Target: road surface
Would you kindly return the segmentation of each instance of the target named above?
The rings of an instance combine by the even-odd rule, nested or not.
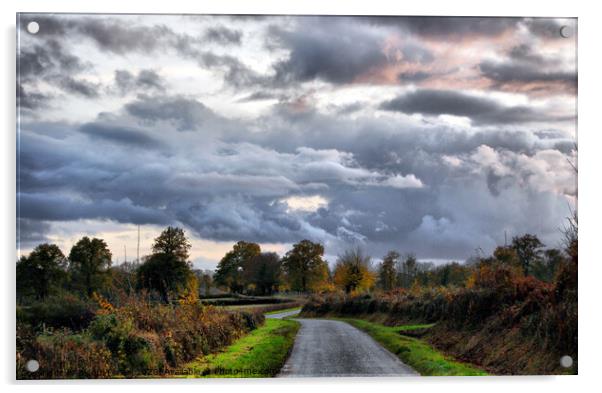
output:
[[[279,377],[346,377],[369,376],[419,376],[417,372],[403,363],[394,355],[385,349],[365,333],[346,323],[341,321],[321,319],[294,319],[301,323],[301,327],[297,335],[291,355],[280,372]],[[281,318],[296,313],[291,311],[282,313],[269,315],[272,318]]]
[[[296,310],[291,310],[279,313],[270,314],[266,314],[264,318],[273,319],[280,319],[286,317],[292,316],[298,314],[302,310],[298,309],[294,309]]]

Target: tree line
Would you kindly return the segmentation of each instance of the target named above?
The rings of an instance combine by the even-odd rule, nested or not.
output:
[[[185,297],[196,297],[210,294],[213,286],[236,294],[271,295],[276,292],[291,291],[305,293],[325,292],[339,290],[347,293],[377,290],[389,291],[398,288],[410,288],[415,285],[426,286],[464,286],[476,265],[503,264],[544,281],[551,281],[558,269],[567,258],[559,249],[547,249],[536,236],[528,234],[512,238],[511,244],[497,247],[490,257],[473,258],[463,264],[455,262],[437,266],[431,263],[419,262],[413,253],[402,255],[396,251],[389,251],[377,265],[361,248],[352,248],[339,255],[332,269],[324,258],[324,247],[320,243],[304,240],[297,243],[281,257],[274,252],[262,252],[260,245],[252,242],[240,241],[219,261],[215,272],[194,270],[189,259],[191,245],[183,229],[169,226],[154,241],[151,254],[144,257],[140,263],[126,263],[112,267],[112,255],[104,239],[83,237],[71,249],[68,256],[64,255],[58,246],[51,244],[40,244],[27,256],[21,257],[17,263],[17,295],[20,300],[41,300],[56,292],[65,291],[78,293],[89,298],[96,293],[109,293],[113,291],[145,291],[158,300],[166,303]]]
[[[276,253],[262,253],[259,244],[241,241],[236,244],[219,263],[213,278],[215,284],[226,288],[234,293],[250,293],[268,295],[276,291],[319,292],[339,290],[349,293],[376,290],[390,291],[397,288],[408,289],[415,285],[424,287],[435,286],[465,286],[474,269],[479,266],[502,265],[509,267],[526,276],[532,276],[542,281],[551,282],[561,265],[567,261],[567,255],[561,250],[553,248],[546,249],[544,244],[534,235],[527,234],[513,238],[511,244],[497,247],[490,257],[472,257],[465,263],[452,262],[437,266],[430,262],[420,262],[412,252],[402,255],[396,251],[389,251],[382,259],[381,263],[373,264],[371,257],[360,248],[351,248],[339,255],[332,270],[323,258],[324,249],[321,244],[305,240],[298,243],[280,259]]]
[[[146,256],[140,264],[125,263],[117,266],[112,266],[112,254],[104,239],[83,237],[71,249],[66,257],[57,245],[45,243],[38,245],[28,256],[23,256],[17,261],[16,270],[17,296],[20,301],[42,300],[54,294],[65,292],[76,293],[89,298],[96,293],[105,293],[117,290],[129,292],[134,291],[148,291],[165,303],[183,296],[196,296],[199,282],[203,282],[203,274],[193,271],[189,258],[190,243],[187,239],[183,229],[169,226],[154,241],[151,255]]]

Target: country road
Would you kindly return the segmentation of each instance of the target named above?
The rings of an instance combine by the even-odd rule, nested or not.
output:
[[[283,367],[278,377],[338,377],[375,376],[419,376],[417,372],[403,363],[394,355],[385,349],[365,333],[344,322],[340,321],[321,319],[294,319],[301,323],[301,327],[297,335],[291,355]],[[281,313],[269,315],[272,318],[283,318],[299,311]]]
[[[266,318],[271,319],[279,319],[299,314],[300,310],[301,309],[294,309],[296,310],[291,310],[279,313],[265,315]]]

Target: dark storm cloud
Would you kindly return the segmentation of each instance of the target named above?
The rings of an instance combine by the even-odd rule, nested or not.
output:
[[[398,78],[400,82],[420,82],[425,80],[433,76],[432,74],[427,72],[421,71],[416,71],[408,72],[410,71],[406,72],[402,72],[398,74]]]
[[[99,92],[100,86],[98,85],[82,79],[77,79],[67,76],[62,77],[56,77],[56,84],[62,88],[65,92],[69,93],[73,93],[88,98],[96,98],[100,96]]]
[[[100,18],[92,17],[80,17],[42,16],[40,20],[41,32],[47,24],[49,26],[41,37],[46,37],[50,43],[71,36],[79,36],[91,40],[99,50],[120,55],[129,55],[133,53],[151,54],[159,50],[166,52],[175,52],[184,58],[188,58],[197,61],[202,66],[226,66],[232,80],[236,73],[244,71],[244,67],[238,59],[228,56],[218,56],[206,51],[204,47],[207,40],[222,44],[226,41],[230,43],[236,43],[240,41],[242,33],[222,27],[212,28],[208,30],[205,36],[198,36],[176,33],[173,29],[161,24],[150,26],[139,25],[133,24],[129,21],[115,17]]]
[[[538,203],[555,205],[554,213],[548,213],[549,223],[562,220],[561,213],[565,211],[566,202],[562,196],[537,192],[526,195],[524,187],[526,169],[515,177],[508,177],[480,166],[470,159],[470,167],[462,164],[455,168],[441,157],[466,157],[483,145],[492,146],[497,151],[508,151],[516,166],[512,171],[519,173],[523,160],[533,156],[540,150],[555,149],[555,138],[541,140],[528,130],[512,130],[462,131],[439,127],[421,127],[398,124],[390,119],[376,121],[361,118],[347,121],[314,113],[299,120],[289,116],[282,125],[273,119],[272,133],[257,135],[256,143],[267,144],[282,149],[297,145],[311,146],[316,149],[336,148],[345,151],[352,151],[359,166],[376,170],[416,174],[425,184],[426,188],[402,190],[334,187],[318,192],[330,201],[328,209],[322,209],[309,218],[310,223],[335,237],[367,238],[366,248],[374,255],[383,255],[389,248],[417,252],[421,255],[436,258],[466,258],[477,244],[486,249],[503,240],[503,226],[510,232],[518,233],[529,228],[541,234],[543,229],[531,222],[523,222],[525,217],[515,214],[523,209],[545,210]],[[482,215],[490,209],[500,212],[490,224],[475,215],[463,217],[461,211],[471,207],[458,205],[460,198],[471,199],[470,195],[485,199],[479,210]],[[503,201],[511,195],[517,198],[518,208],[507,206]],[[444,197],[450,193],[458,193],[457,199],[452,203]],[[444,243],[439,247],[429,241],[438,238]],[[534,179],[531,187],[537,187],[541,180]],[[567,142],[568,138],[557,133],[556,137]],[[552,231],[544,233],[549,238],[554,238]],[[461,197],[458,190],[465,190]],[[459,158],[461,164],[467,158]],[[551,166],[562,164],[561,160]]]
[[[106,18],[107,19],[86,17],[79,19],[66,19],[62,22],[69,28],[95,42],[99,49],[119,54],[125,54],[131,51],[150,52],[162,47],[171,40],[177,38],[174,32],[164,25],[147,26],[133,25],[124,21]]]
[[[156,223],[181,222],[199,236],[215,240],[234,241],[242,239],[264,242],[292,242],[304,237],[323,242],[336,254],[346,245],[361,242],[372,255],[381,256],[389,249],[418,252],[419,256],[464,259],[476,245],[487,248],[503,237],[504,223],[511,222],[515,232],[529,227],[521,212],[540,201],[539,194],[519,192],[512,208],[503,203],[506,194],[516,192],[517,179],[497,180],[502,175],[485,168],[477,175],[473,172],[479,167],[451,167],[441,160],[442,155],[459,156],[465,163],[475,149],[485,144],[531,156],[535,152],[550,146],[563,134],[555,134],[543,140],[528,132],[459,132],[442,127],[426,129],[399,124],[387,118],[376,120],[365,118],[349,120],[313,113],[299,120],[277,112],[257,121],[265,132],[251,133],[244,129],[232,136],[233,141],[221,143],[215,154],[188,154],[187,150],[209,143],[202,134],[188,133],[183,136],[202,138],[181,145],[184,166],[174,166],[169,155],[157,155],[142,148],[134,161],[118,157],[131,157],[131,147],[138,135],[126,132],[108,136],[127,139],[107,150],[97,143],[35,141],[31,135],[24,135],[21,174],[24,217],[39,220],[110,219],[121,222]],[[348,173],[355,174],[358,168],[385,173],[415,173],[427,187],[414,189],[399,189],[340,182]],[[329,206],[309,215],[290,213],[280,199],[289,195],[309,195],[322,194],[329,202]],[[472,207],[457,205],[468,195],[458,194],[458,187],[488,200],[478,210],[483,215],[488,209],[501,212],[487,224],[473,214],[463,215]],[[106,129],[95,124],[82,127],[91,138],[106,137]],[[546,196],[547,206],[566,206],[566,202]],[[83,202],[62,196],[62,191],[84,195]],[[300,146],[314,147],[302,153],[283,155],[282,151],[293,151]],[[427,242],[430,236],[441,240],[439,248]],[[340,152],[352,152],[354,160],[343,165],[350,157]],[[322,186],[309,184],[319,180],[326,181]],[[455,195],[451,203],[444,195]]]
[[[19,78],[17,97],[20,108],[29,109],[35,109],[47,106],[52,95],[40,92],[37,86],[37,82],[43,79],[69,93],[73,93],[92,98],[98,95],[95,86],[88,82],[76,79],[69,75],[75,75],[88,68],[88,64],[66,50],[62,44],[55,40],[48,40],[44,45],[39,44],[28,47],[19,48],[17,56],[17,70]]]
[[[117,17],[52,17],[60,24],[42,22],[40,38],[49,42],[71,37],[121,62],[110,85],[93,89],[94,78],[82,74],[89,66],[59,45],[56,56],[37,43],[23,48],[31,56],[24,61],[26,75],[41,76],[71,96],[86,96],[86,87],[61,85],[57,74],[88,85],[89,98],[101,91],[110,94],[136,94],[136,98],[113,112],[104,112],[79,124],[23,123],[21,132],[19,186],[22,217],[32,223],[28,237],[42,239],[48,224],[40,224],[40,232],[32,227],[38,223],[86,219],[165,225],[183,225],[202,238],[229,241],[292,242],[307,238],[327,244],[328,252],[335,254],[354,242],[364,245],[373,256],[381,256],[389,249],[418,252],[419,257],[464,259],[477,246],[488,248],[503,240],[503,230],[517,235],[527,230],[553,240],[567,207],[563,193],[571,195],[572,178],[565,159],[572,157],[572,141],[565,130],[555,130],[547,123],[546,132],[534,133],[529,123],[564,120],[526,105],[507,106],[487,96],[454,91],[417,90],[382,104],[386,111],[370,114],[378,103],[368,96],[329,103],[329,89],[314,96],[302,82],[319,80],[334,84],[350,83],[379,70],[391,71],[392,82],[429,82],[448,70],[437,67],[436,49],[428,50],[419,37],[440,40],[496,36],[513,27],[520,19],[489,19],[481,22],[468,18],[439,19],[411,18],[282,18],[267,34],[277,52],[274,69],[260,74],[247,65],[234,46],[243,39],[235,29],[188,35],[163,25],[145,26]],[[196,96],[181,95],[169,83],[170,70],[141,69],[154,56],[174,56],[208,70],[226,82],[222,90],[207,91],[200,87]],[[276,99],[278,103],[261,102],[262,112],[249,110],[253,120],[223,118],[195,97],[215,93],[232,103]],[[533,69],[548,71],[547,60],[528,47],[519,45],[506,54],[505,65],[531,64]],[[394,114],[390,111],[431,115],[447,114],[471,118],[471,127],[449,127],[433,118],[423,122]],[[326,203],[316,212],[295,210],[286,200],[290,197],[322,197]],[[33,84],[20,86],[20,101],[32,108],[41,103]],[[388,38],[400,33],[413,39],[399,42],[391,52],[383,47]],[[207,41],[231,46],[232,52],[211,53]],[[327,107],[317,104],[324,96]],[[409,67],[394,68],[406,61]]]
[[[116,70],[114,78],[116,87],[120,94],[126,94],[133,91],[142,90],[155,90],[161,92],[165,90],[165,81],[156,71],[149,69],[142,70],[136,75],[126,70]]]
[[[381,48],[381,37],[368,31],[363,31],[351,19],[346,22],[332,17],[329,23],[310,22],[303,19],[296,30],[290,31],[277,27],[272,27],[269,34],[281,43],[286,48],[291,50],[289,58],[275,65],[276,75],[276,80],[282,83],[320,79],[334,83],[347,83],[374,67],[385,64],[388,60]]]
[[[173,124],[180,131],[198,130],[207,122],[216,120],[217,116],[201,102],[184,97],[173,97],[165,96],[159,97],[141,96],[139,99],[126,105],[125,110],[131,115],[139,119],[142,124],[148,124],[152,125],[159,121],[166,121]]]
[[[17,100],[17,107],[24,109],[33,110],[45,107],[47,102],[50,98],[48,95],[35,92],[29,92],[24,88],[22,84],[17,83],[17,90],[16,94]]]
[[[480,64],[479,68],[483,76],[496,82],[502,83],[515,82],[559,82],[572,85],[576,85],[577,80],[577,76],[575,72],[556,70],[547,70],[540,68],[542,64],[536,64],[514,63],[506,62],[498,63],[489,61],[485,61]]]
[[[554,39],[562,39],[560,34],[560,30],[563,24],[563,21],[555,19],[547,18],[536,18],[525,20],[525,24],[528,28],[531,33],[537,36],[545,38]]]
[[[445,90],[418,90],[400,96],[381,105],[384,110],[401,112],[409,114],[438,115],[450,115],[468,117],[476,124],[507,124],[537,122],[557,120],[567,120],[571,118],[552,116],[539,112],[528,106],[505,106],[490,98],[479,97],[460,92]]]
[[[49,15],[39,14],[41,15],[24,15],[21,24],[22,29],[26,29],[28,21],[35,20],[40,24],[39,38],[51,42],[76,37],[91,40],[99,50],[121,55],[127,55],[135,52],[149,54],[161,49],[188,51],[191,51],[193,46],[202,43],[202,39],[184,34],[177,34],[170,28],[161,24],[151,26],[137,25],[128,20],[117,17],[104,17]]]
[[[18,90],[19,107],[25,109],[38,109],[49,105],[53,95],[39,91],[38,82],[42,80],[60,89],[65,93],[78,95],[90,99],[99,97],[99,85],[77,77],[81,72],[89,69],[90,65],[71,53],[58,40],[50,39],[43,44],[36,44],[29,48],[24,46],[17,54],[17,64],[19,79]]]
[[[271,82],[270,78],[265,76],[261,75],[248,67],[237,58],[229,55],[219,55],[209,52],[203,52],[193,56],[199,63],[199,65],[212,68],[220,69],[224,71],[224,80],[228,83],[236,87],[240,87],[266,84]]]
[[[69,53],[57,40],[49,40],[43,45],[35,45],[30,49],[26,48],[20,49],[17,59],[18,70],[20,78],[24,79],[28,79],[32,77],[39,77],[48,75],[67,74],[78,72],[86,68],[86,64],[81,61],[78,57]]]
[[[241,43],[242,33],[241,31],[229,29],[223,26],[212,28],[207,29],[204,35],[205,40],[219,44],[225,45],[226,44],[237,44],[237,45]]]
[[[88,135],[93,138],[97,138],[109,141],[118,144],[128,145],[137,148],[158,148],[163,146],[161,142],[150,136],[145,131],[126,127],[116,126],[99,123],[88,123],[81,126],[80,131],[83,133]]]
[[[47,235],[50,230],[50,224],[46,222],[22,218],[18,217],[17,222],[17,242],[26,247],[34,247],[37,245],[48,241]]]
[[[577,74],[575,70],[563,69],[561,59],[553,57],[547,57],[543,55],[530,45],[526,44],[522,44],[514,47],[509,51],[505,60],[497,61],[485,60],[479,64],[479,69],[482,75],[492,81],[497,85],[502,87],[508,84],[527,85],[531,83],[558,83],[572,90],[576,89],[577,78]],[[537,87],[534,89],[550,89],[552,86],[544,84],[542,87]]]
[[[527,44],[521,44],[511,48],[508,54],[509,59],[516,61],[525,62],[530,63],[536,66],[545,66],[547,62],[545,57],[541,54],[535,51],[531,45]]]
[[[414,160],[420,152],[425,152],[436,157],[459,154],[470,151],[483,144],[515,152],[532,153],[541,149],[553,148],[558,143],[570,143],[570,139],[564,134],[558,132],[557,138],[540,139],[528,129],[514,127],[508,128],[500,126],[490,129],[453,130],[444,126],[431,126],[423,128],[411,123],[405,123],[385,117],[378,119],[362,117],[358,119],[327,115],[313,111],[307,112],[302,116],[291,115],[290,111],[281,105],[255,122],[263,132],[259,133],[242,132],[223,136],[223,141],[234,142],[244,139],[263,146],[268,146],[280,151],[291,151],[291,147],[300,146],[307,146],[317,149],[338,149],[352,152],[361,165],[370,168],[385,168],[388,161],[398,162],[400,154],[404,159],[402,163],[416,163],[415,168],[402,167],[409,173],[416,173],[421,179],[423,175],[439,173],[433,168],[424,168],[427,174],[417,173],[423,163]]]
[[[247,239],[258,242],[296,242],[301,234],[310,238],[317,240],[318,236],[312,236],[311,232],[303,231],[299,220],[286,212],[285,206],[265,199],[253,199],[237,196],[225,196],[223,197],[216,197],[204,203],[187,206],[180,206],[177,210],[177,216],[178,220],[195,229],[196,233],[200,236],[217,240],[228,241],[235,239]]]
[[[92,203],[70,198],[65,196],[41,194],[19,193],[18,197],[21,210],[21,217],[26,219],[56,221],[65,221],[83,219],[101,219],[109,217],[119,222],[128,223],[147,223],[164,224],[168,222],[165,216],[160,210],[133,205],[131,201],[126,199],[118,200],[96,200]]]
[[[438,17],[412,16],[408,17],[390,16],[381,16],[375,17],[369,16],[367,17],[357,17],[358,20],[381,26],[393,26],[407,32],[430,38],[438,38],[445,37],[446,39],[468,35],[493,36],[498,35],[509,29],[515,28],[522,18],[486,17]]]

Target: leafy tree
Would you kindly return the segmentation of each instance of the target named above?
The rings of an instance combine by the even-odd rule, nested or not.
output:
[[[254,287],[257,294],[264,295],[271,295],[272,293],[278,286],[281,273],[281,262],[279,256],[275,253],[260,253],[249,260],[247,264],[244,267],[244,272],[245,283]]]
[[[181,296],[196,295],[198,285],[188,260],[189,255],[188,253],[191,246],[182,228],[168,227],[156,238],[152,248],[154,252],[137,270],[137,280],[139,288],[145,288],[159,293],[163,302],[167,304],[170,300],[171,295]]]
[[[534,235],[526,234],[520,237],[514,237],[512,241],[512,247],[516,252],[521,267],[525,276],[531,273],[531,266],[542,258],[542,249],[545,245]]]
[[[510,266],[519,266],[520,264],[519,257],[517,252],[515,248],[511,246],[498,246],[494,251],[493,255],[496,260],[501,263]]]
[[[104,240],[95,238],[82,237],[72,248],[69,255],[69,269],[72,274],[72,280],[76,287],[83,287],[84,291],[90,298],[94,291],[101,289],[105,284],[108,276],[107,272],[111,265],[112,254]]]
[[[57,245],[44,243],[37,246],[27,257],[22,256],[17,263],[16,270],[16,277],[17,293],[21,296],[33,295],[37,299],[45,299],[51,292],[62,284],[66,277],[67,261],[64,255]]]
[[[189,257],[189,251],[191,248],[191,244],[186,238],[184,230],[180,228],[168,226],[155,240],[152,249],[154,254],[164,254],[171,255],[179,260],[187,261]]]
[[[241,293],[245,285],[243,271],[248,265],[253,258],[260,254],[261,250],[259,245],[251,242],[240,241],[234,245],[232,250],[227,253],[218,264],[214,277],[214,281],[218,284],[228,287],[232,293]]]
[[[293,249],[287,252],[282,261],[282,267],[288,281],[290,288],[295,291],[307,292],[310,290],[316,290],[328,280],[328,265],[322,258],[324,252],[324,248],[321,244],[312,242],[308,240],[304,240],[293,245]]]
[[[418,272],[418,263],[415,254],[411,253],[408,253],[400,264],[400,268],[398,270],[398,284],[403,288],[410,288]]]
[[[359,247],[355,249],[346,251],[338,257],[334,272],[334,281],[337,286],[343,289],[348,293],[358,291],[362,291],[370,289],[373,285],[375,280],[375,276],[371,269],[371,258],[363,253]]]
[[[172,297],[187,295],[193,288],[195,278],[190,266],[189,262],[179,259],[172,254],[159,253],[149,256],[144,263],[139,266],[137,273],[137,281],[139,289],[146,289],[157,292],[164,303],[169,303]]]
[[[379,286],[384,290],[390,290],[394,288],[396,284],[397,271],[396,267],[398,263],[400,256],[399,252],[393,251],[389,251],[384,257],[382,262],[379,267]]]

